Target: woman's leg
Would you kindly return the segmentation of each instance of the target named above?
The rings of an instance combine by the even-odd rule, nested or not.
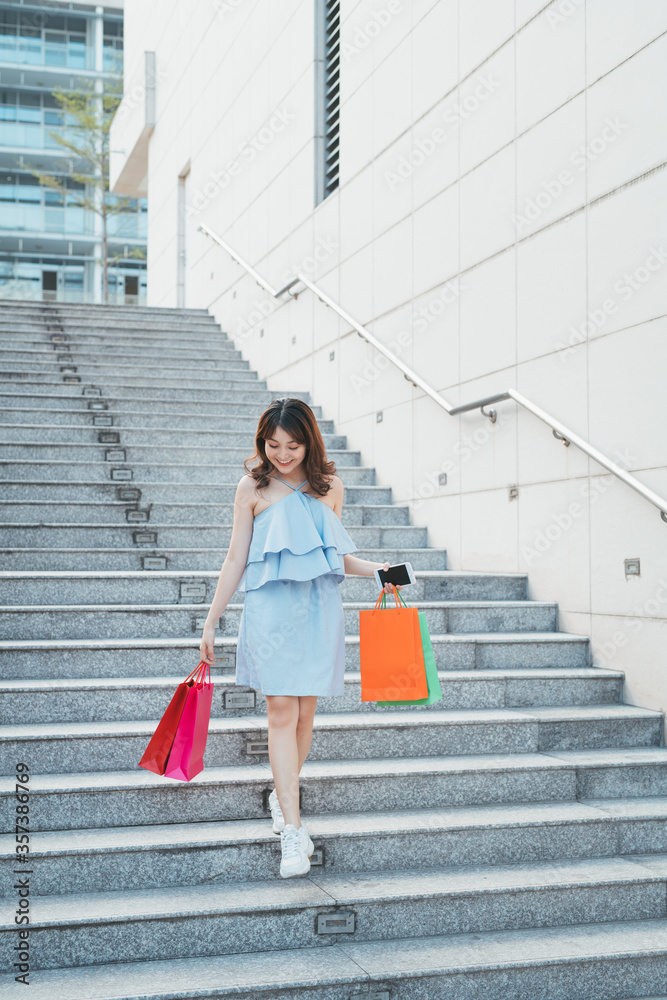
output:
[[[299,809],[299,782],[298,777],[301,764],[297,742],[297,730],[299,715],[299,696],[266,695],[269,734],[268,741],[269,757],[277,794],[286,824],[292,824],[298,829],[301,824]]]
[[[312,740],[312,733],[313,721],[317,704],[317,696],[299,696],[299,713],[296,732],[299,764],[299,773],[308,754]]]

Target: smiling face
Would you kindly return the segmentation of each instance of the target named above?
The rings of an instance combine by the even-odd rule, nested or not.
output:
[[[265,449],[267,457],[280,474],[286,475],[295,471],[302,463],[306,455],[306,445],[298,442],[284,428],[277,426],[270,437],[265,438]]]

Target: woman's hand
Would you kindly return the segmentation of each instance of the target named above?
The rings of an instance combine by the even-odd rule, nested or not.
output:
[[[211,625],[204,627],[200,647],[201,659],[208,664],[213,664],[215,661],[214,647],[215,635],[215,627]]]
[[[385,583],[383,590],[386,594],[393,594],[393,587],[396,586],[397,591],[402,589],[402,585],[394,585],[390,583]],[[387,562],[382,565],[381,569],[386,572],[389,568],[391,564]]]

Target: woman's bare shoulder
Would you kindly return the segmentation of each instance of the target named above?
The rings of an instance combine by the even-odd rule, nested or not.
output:
[[[329,477],[329,481],[331,488],[330,492],[336,498],[340,497],[342,499],[344,491],[344,485],[339,476],[335,474]]]
[[[238,483],[236,493],[237,498],[245,504],[253,505],[256,499],[255,491],[256,485],[256,481],[251,475],[244,473]]]
[[[238,487],[250,490],[254,489],[256,481],[254,477],[248,473],[244,473],[239,480]]]

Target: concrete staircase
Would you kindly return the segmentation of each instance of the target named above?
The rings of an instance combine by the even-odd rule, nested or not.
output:
[[[358,610],[375,602],[374,580],[350,577],[341,585],[346,617],[346,697],[319,699],[311,752],[302,772],[302,811],[316,848],[308,878],[279,879],[280,838],[272,833],[267,801],[271,787],[264,698],[233,683],[235,643],[243,595],[235,595],[217,630],[214,706],[204,772],[187,785],[139,769],[136,764],[177,683],[198,663],[201,628],[231,533],[233,495],[261,412],[277,393],[267,390],[206,311],[0,303],[0,370],[2,570],[0,574],[0,791],[5,869],[0,998],[19,995],[13,976],[16,763],[30,765],[31,1000],[127,1000],[140,996],[307,1000],[606,1000],[667,994],[667,760],[660,714],[622,704],[622,674],[590,667],[588,638],[559,631],[556,604],[529,600],[526,575],[447,571],[445,551],[428,546],[426,529],[410,524],[408,507],[393,505],[390,491],[315,406],[328,451],[346,487],[343,521],[365,558],[412,561],[419,582],[403,593],[427,613],[444,696],[432,707],[385,709],[360,702]]]

